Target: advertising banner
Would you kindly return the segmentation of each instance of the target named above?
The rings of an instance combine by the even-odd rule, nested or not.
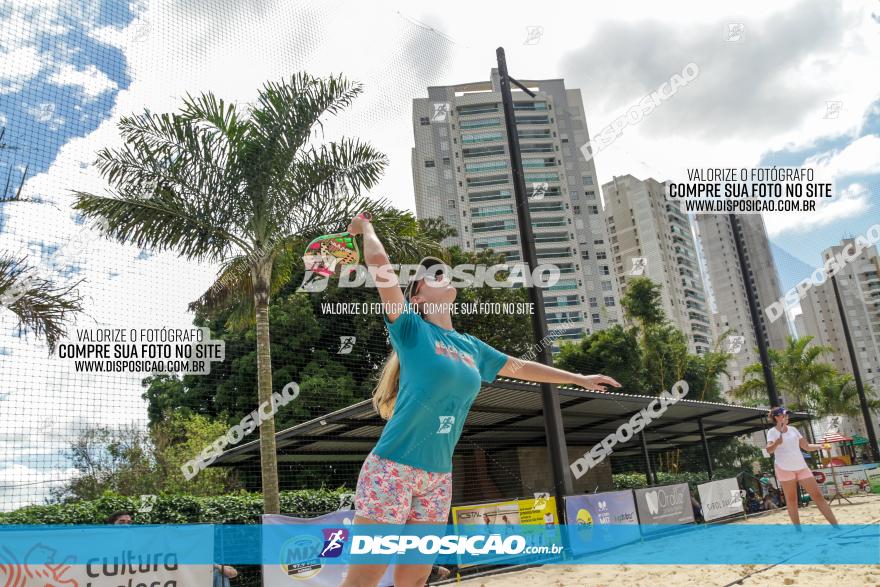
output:
[[[730,478],[703,483],[697,486],[698,493],[704,520],[709,521],[733,515],[744,513],[743,505],[738,483],[736,478]]]
[[[871,492],[876,493],[880,493],[880,468],[873,468],[865,471]]]
[[[322,556],[325,546],[324,542],[310,532],[298,533],[292,528],[289,539],[282,544],[281,564],[263,565],[263,587],[326,587],[336,587],[345,579],[349,566],[342,564],[327,564]],[[318,526],[350,526],[354,517],[354,510],[333,512],[319,517],[306,519],[279,515],[263,515],[263,525]],[[393,564],[389,566],[378,585],[382,587],[393,586]],[[273,553],[268,553],[264,558],[271,561]]]
[[[210,543],[211,532],[200,528],[159,528],[152,531],[132,531],[127,541],[125,535],[100,528],[91,527],[87,529],[66,528],[15,530],[15,543],[0,556],[0,584],[19,587],[31,586],[100,587],[140,586],[175,587],[211,587],[213,583],[213,564],[190,564],[193,559],[204,559],[213,547]],[[84,557],[74,545],[79,544],[98,543],[103,552],[100,557],[91,553]],[[112,539],[116,547],[109,546]]]
[[[854,495],[860,492],[867,493],[871,491],[868,475],[869,471],[876,471],[876,464],[868,464],[864,465],[854,465],[842,467],[835,467],[833,473],[831,468],[823,468],[811,471],[825,497],[834,497],[837,493],[839,488],[840,494],[844,496]],[[835,488],[834,473],[837,477],[837,486]]]
[[[631,490],[604,493],[566,496],[564,502],[566,510],[567,530],[572,551],[576,554],[599,551],[639,540],[640,536],[635,501]]]
[[[686,524],[695,522],[688,483],[638,489],[634,491],[639,520],[642,525],[642,532],[645,534],[664,530],[662,527],[651,528],[652,525],[677,524]]]
[[[459,506],[454,506],[451,510],[453,527],[458,531],[461,526],[483,526],[486,532],[496,533],[505,538],[518,532],[522,532],[530,545],[541,546],[557,543],[561,540],[558,515],[555,498],[546,494],[540,494],[534,499],[524,499]]]

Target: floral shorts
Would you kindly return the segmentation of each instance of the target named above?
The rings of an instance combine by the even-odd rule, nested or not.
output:
[[[404,524],[408,521],[446,523],[451,503],[451,473],[436,473],[392,461],[370,453],[364,462],[359,475],[355,497],[355,514],[382,523]]]

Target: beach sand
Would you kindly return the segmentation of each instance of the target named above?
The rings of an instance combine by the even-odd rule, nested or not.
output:
[[[526,570],[464,580],[462,584],[471,587],[518,587],[571,586],[658,587],[671,584],[676,587],[693,586],[724,586],[743,577],[743,586],[781,586],[788,585],[818,587],[832,586],[839,587],[859,586],[880,587],[880,566],[870,565],[730,565],[583,565],[547,565]],[[849,497],[853,504],[834,502],[832,508],[840,524],[880,524],[880,494]],[[781,509],[771,513],[735,522],[739,524],[790,524],[786,509]],[[800,509],[801,524],[827,523],[816,507],[811,505]]]

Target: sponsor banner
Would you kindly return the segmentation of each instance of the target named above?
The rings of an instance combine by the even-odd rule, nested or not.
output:
[[[551,544],[561,544],[558,515],[555,498],[547,494],[536,494],[536,499],[525,499],[460,506],[456,506],[451,509],[453,527],[458,531],[473,530],[477,528],[487,533],[498,534],[505,538],[514,535],[518,528],[530,546],[547,546]],[[487,563],[492,561],[482,558],[479,563]],[[459,566],[466,567],[467,563],[459,561]]]
[[[642,533],[646,534],[664,530],[663,526],[651,527],[655,525],[665,525],[686,524],[695,522],[688,483],[646,488],[634,490],[635,498],[639,520],[642,525]]]
[[[873,468],[865,471],[871,492],[876,493],[880,493],[880,468]]]
[[[813,470],[812,473],[825,497],[834,497],[839,493],[843,496],[847,496],[870,492],[870,488],[867,471],[874,470],[875,464],[868,465],[854,465],[842,467],[828,468]],[[837,482],[835,487],[834,474],[836,474]]]
[[[641,536],[638,525],[635,501],[631,490],[570,496],[564,497],[569,541],[572,552],[578,554],[603,550],[639,540]],[[609,526],[624,526],[625,528],[609,529]]]
[[[733,515],[744,513],[743,505],[738,483],[736,478],[717,480],[698,485],[697,489],[702,510],[704,521],[709,521]]]
[[[319,517],[306,519],[279,515],[263,515],[264,526],[283,525],[285,534],[280,541],[280,553],[265,553],[264,560],[271,560],[273,556],[278,556],[281,564],[268,564],[263,566],[263,587],[291,587],[296,586],[335,587],[342,583],[349,569],[347,565],[333,564],[331,560],[340,557],[348,537],[346,530],[351,527],[354,516],[354,510],[333,512]],[[378,585],[384,587],[393,586],[393,564],[389,566]],[[278,547],[278,541],[267,540],[263,543],[265,549]],[[320,535],[313,531],[316,525],[332,527],[322,529]],[[301,532],[297,531],[298,527],[309,527]]]
[[[194,527],[151,527],[147,530],[128,531],[133,526],[84,526],[80,527],[26,526],[2,526],[0,530],[0,584],[15,587],[62,585],[69,587],[184,587],[211,587],[213,583],[213,564],[183,564],[197,559],[203,562],[213,557],[213,530],[212,526]]]

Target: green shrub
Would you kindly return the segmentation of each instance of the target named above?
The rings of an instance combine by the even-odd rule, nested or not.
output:
[[[691,488],[695,490],[697,485],[705,483],[709,480],[707,472],[692,472],[670,473],[661,471],[656,473],[657,481],[657,485],[665,485],[681,483],[688,483]],[[612,475],[614,490],[629,489],[636,489],[643,488],[648,486],[645,473],[623,473]],[[724,469],[726,470],[715,470],[712,478],[716,480],[733,477],[737,475],[738,471]]]
[[[200,523],[227,524],[255,524],[259,522],[263,507],[262,494],[242,492],[238,494],[205,497],[173,494],[159,496],[150,513],[134,513],[135,524],[177,524]],[[72,503],[28,506],[8,513],[0,513],[0,524],[103,524],[112,512],[123,510],[137,512],[140,506],[140,498],[107,493],[99,499]],[[341,488],[335,490],[323,489],[315,490],[311,489],[281,492],[281,514],[301,517],[310,517],[337,509],[340,495],[348,490]]]

